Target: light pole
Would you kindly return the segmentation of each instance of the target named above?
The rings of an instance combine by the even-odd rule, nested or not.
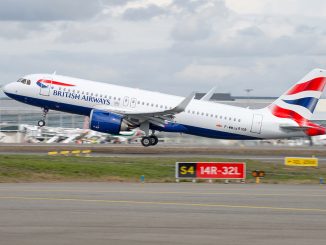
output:
[[[250,92],[254,90],[250,88],[248,88],[246,89],[245,90],[247,94],[247,107],[249,107],[250,97]]]

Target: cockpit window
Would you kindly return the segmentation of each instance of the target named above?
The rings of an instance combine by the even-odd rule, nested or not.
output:
[[[22,84],[30,85],[31,83],[31,81],[27,79],[21,78],[16,82],[24,83]]]

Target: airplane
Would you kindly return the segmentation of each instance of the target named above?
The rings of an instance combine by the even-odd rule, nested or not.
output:
[[[89,116],[89,128],[99,132],[117,135],[122,131],[128,131],[138,127],[145,133],[140,142],[146,147],[156,145],[158,141],[155,131],[182,133],[212,138],[242,140],[275,139],[321,135],[326,134],[326,128],[314,123],[310,120],[324,88],[326,81],[326,70],[314,69],[305,76],[270,105],[261,109],[254,109],[238,107],[208,101],[213,89],[200,100],[194,99],[194,92],[186,97],[182,97],[155,92],[86,80],[54,74],[33,74],[24,76],[16,82],[9,83],[3,87],[3,91],[8,97],[24,103],[42,108],[42,119],[38,121],[38,127],[44,127],[46,116],[49,110],[54,110]]]

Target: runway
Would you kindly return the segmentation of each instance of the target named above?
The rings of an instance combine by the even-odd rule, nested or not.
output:
[[[102,183],[43,183],[23,184],[0,184],[0,230],[1,244],[113,244],[283,244],[315,244],[325,244],[326,236],[325,230],[326,224],[326,186],[297,185],[202,184],[184,183],[168,184]]]

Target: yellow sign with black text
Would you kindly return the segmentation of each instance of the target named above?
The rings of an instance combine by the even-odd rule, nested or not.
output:
[[[288,166],[295,166],[312,167],[318,167],[318,158],[304,158],[286,157],[285,160],[285,165]]]

